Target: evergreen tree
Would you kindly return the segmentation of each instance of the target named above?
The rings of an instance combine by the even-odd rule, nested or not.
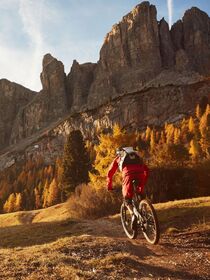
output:
[[[44,185],[44,187],[42,196],[43,206],[42,204],[43,208],[45,208],[49,206],[48,203],[49,186],[49,182],[47,178]]]
[[[42,201],[40,189],[39,184],[38,187],[34,189],[35,203],[35,209],[40,209],[42,206]]]
[[[148,126],[147,126],[145,134],[145,139],[147,142],[150,138],[151,134],[151,128]]]
[[[152,130],[150,136],[150,148],[151,152],[154,151],[156,143],[155,132],[156,131]]]
[[[8,212],[9,206],[8,200],[6,200],[3,206],[3,209],[4,213],[8,213],[9,211]]]
[[[60,202],[60,196],[58,185],[55,179],[55,177],[51,182],[49,186],[49,192],[47,200],[48,202],[48,206],[54,205]]]
[[[88,172],[90,169],[90,161],[82,134],[79,130],[73,130],[69,135],[66,143],[64,148],[64,152],[62,168],[63,168],[61,187],[62,187],[62,201],[71,193],[74,191],[76,186],[83,183],[87,183],[89,180]]]
[[[196,138],[194,138],[190,141],[190,145],[189,152],[191,154],[192,158],[193,161],[197,161],[199,158],[201,153],[201,149],[199,143]]]
[[[158,166],[167,166],[174,167],[183,166],[189,159],[189,153],[187,149],[188,148],[185,148],[183,144],[168,144],[166,143],[162,145],[157,145],[154,154],[152,158],[153,164],[153,165]]]
[[[180,144],[181,134],[181,132],[179,128],[175,128],[174,133],[174,144]]]
[[[202,114],[201,109],[199,104],[197,104],[195,112],[196,118],[199,120],[201,118]]]
[[[205,156],[210,157],[210,110],[208,105],[205,112],[200,119],[199,128],[201,136],[200,143],[203,153],[204,151]]]
[[[171,144],[174,143],[174,135],[175,129],[173,124],[168,124],[164,126],[166,127],[165,128],[166,138],[167,144]]]
[[[194,118],[193,120],[192,115],[189,120],[188,127],[189,125],[189,130],[193,135],[195,132],[195,127]]]
[[[15,211],[19,211],[22,210],[22,194],[21,193],[17,193],[16,196],[14,209]]]
[[[10,213],[11,212],[15,211],[15,209],[16,197],[14,193],[12,193],[7,200],[4,205],[4,212]]]
[[[159,144],[162,145],[166,143],[166,137],[165,132],[166,131],[162,130],[160,135]]]

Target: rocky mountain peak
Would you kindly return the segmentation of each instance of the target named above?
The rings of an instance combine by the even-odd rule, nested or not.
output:
[[[184,54],[185,58],[189,61],[189,65],[188,69],[192,69],[192,70],[204,75],[210,75],[210,31],[209,33],[210,27],[210,18],[206,13],[195,7],[193,7],[185,12],[183,18],[173,25],[171,30],[172,40],[176,50],[180,50],[181,49]]]
[[[40,78],[42,83],[43,89],[44,90],[50,90],[54,92],[56,95],[56,93],[59,88],[59,92],[61,91],[63,92],[64,91],[65,81],[66,76],[64,72],[64,66],[62,62],[60,61],[59,61],[50,54],[46,54],[43,59],[43,64],[42,62],[43,68]]]
[[[2,148],[8,145],[9,145],[10,138],[12,129],[13,126],[18,113],[20,109],[28,104],[36,95],[36,93],[22,86],[15,83],[11,82],[6,79],[1,79],[0,82],[0,148]]]
[[[21,139],[29,136],[46,127],[53,121],[57,121],[68,114],[76,117],[71,119],[73,128],[83,127],[83,132],[92,130],[94,125],[98,128],[102,126],[110,127],[114,121],[124,126],[138,128],[148,125],[160,125],[169,119],[176,119],[181,113],[190,111],[201,98],[209,94],[210,89],[209,82],[205,80],[210,74],[210,19],[206,13],[201,11],[197,8],[192,8],[185,13],[182,19],[176,22],[169,31],[169,25],[164,18],[158,21],[156,7],[145,1],[136,6],[132,11],[123,17],[121,21],[113,26],[111,30],[106,36],[100,52],[100,60],[96,63],[80,63],[74,60],[70,71],[66,76],[63,63],[55,58],[49,53],[44,56],[43,60],[41,78],[43,89],[31,101],[31,98],[24,100],[20,107],[15,107],[9,132],[1,134],[5,127],[0,132],[0,136],[10,138],[10,143],[16,143]],[[10,85],[5,85],[2,91],[0,81],[0,98],[4,95],[3,99],[6,100],[6,95],[10,95]],[[87,120],[82,118],[83,114],[88,116]],[[88,127],[86,121],[91,121]],[[2,106],[3,116],[5,110]],[[99,116],[102,120],[100,123]],[[95,134],[91,131],[91,135]]]
[[[55,60],[57,60],[57,59],[53,57],[50,53],[48,53],[44,55],[42,63],[43,67],[43,68],[47,66],[47,65]]]

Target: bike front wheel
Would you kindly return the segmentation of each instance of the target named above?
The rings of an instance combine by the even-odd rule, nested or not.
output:
[[[121,209],[120,213],[122,225],[125,232],[129,239],[135,239],[137,236],[138,232],[137,227],[137,223],[133,228],[132,225],[132,216],[129,211],[125,204],[124,203],[121,205]]]
[[[149,201],[146,199],[145,199],[141,201],[139,205],[139,210],[142,217],[142,228],[143,234],[147,241],[151,244],[157,244],[159,240],[160,234],[158,221],[156,213],[154,208],[150,201]]]

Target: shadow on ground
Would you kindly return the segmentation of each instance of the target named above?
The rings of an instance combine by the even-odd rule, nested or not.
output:
[[[7,248],[24,247],[43,244],[48,243],[55,241],[59,238],[61,238],[74,235],[81,234],[81,230],[77,226],[78,222],[73,220],[69,220],[61,222],[52,222],[48,223],[46,222],[30,224],[26,219],[25,224],[7,227],[1,227],[0,230],[1,235],[0,242],[0,247]]]

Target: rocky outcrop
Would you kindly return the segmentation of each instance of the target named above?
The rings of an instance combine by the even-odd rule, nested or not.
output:
[[[184,40],[184,47],[189,57],[190,62],[193,66],[195,70],[203,74],[208,75],[210,74],[210,20],[207,14],[201,11],[197,8],[193,8],[187,11],[184,16],[183,20]]]
[[[43,87],[43,90],[37,94],[33,101],[27,104],[19,110],[12,129],[10,140],[10,144],[17,143],[21,139],[29,136],[35,133],[41,129],[48,126],[52,122],[64,116],[68,109],[67,97],[66,86],[66,76],[64,72],[64,68],[63,63],[52,57],[50,54],[44,55],[43,64],[43,70],[41,74],[41,79]]]
[[[148,2],[144,2],[134,8],[132,12],[125,16],[119,24],[114,25],[111,31],[107,35],[100,52],[100,59],[96,69],[94,82],[92,84],[88,98],[88,104],[89,108],[102,104],[110,99],[120,95],[120,94],[139,90],[145,82],[149,80],[159,73],[161,68],[161,59],[159,45],[158,23],[156,17],[156,8]]]
[[[184,38],[183,25],[182,20],[178,20],[175,24],[172,25],[170,33],[171,34],[171,38],[173,43],[174,49],[177,51],[181,49],[184,49]]]
[[[69,105],[71,108],[71,112],[81,111],[85,109],[86,109],[86,107],[88,96],[89,90],[94,78],[94,72],[96,65],[95,63],[91,63],[79,64],[75,59],[74,61],[69,74],[67,77],[67,86],[69,94]]]
[[[9,141],[11,133],[12,127],[18,112],[22,106],[25,106],[28,102],[32,100],[36,93],[26,88],[15,83],[13,83],[5,79],[1,79],[3,80],[0,80],[0,148],[3,148],[9,144]]]
[[[175,54],[174,47],[172,41],[171,35],[169,29],[168,23],[163,19],[160,21],[159,26],[160,45],[160,51],[162,63],[162,67],[168,69],[168,68],[172,68],[175,64]]]
[[[207,76],[210,75],[210,20],[207,14],[201,11],[197,8],[192,8],[185,13],[183,19],[174,24],[170,31],[167,23],[163,18],[159,23],[156,18],[156,8],[148,2],[143,2],[134,8],[132,12],[122,18],[121,22],[113,26],[112,30],[107,35],[100,52],[100,58],[95,71],[94,80],[91,86],[88,97],[88,108],[91,109],[101,105],[115,98],[132,92],[141,91],[148,87],[147,84],[165,70],[174,71],[174,76],[176,81],[176,76],[183,72],[184,77],[187,71],[192,72],[196,72],[201,75]],[[159,78],[160,86],[161,82]]]
[[[44,55],[43,64],[43,69],[41,75],[41,80],[43,88],[43,94],[45,94],[48,98],[48,110],[49,118],[56,118],[64,114],[67,110],[67,104],[66,81],[66,76],[64,70],[64,66],[62,62],[57,60],[49,54]]]
[[[171,31],[172,39],[175,48],[178,52],[178,54],[183,53],[185,61],[188,60],[188,68],[189,68],[202,74],[208,76],[210,73],[210,19],[208,15],[204,12],[196,8],[192,8],[186,11],[182,20],[174,24]]]
[[[150,88],[141,92],[142,93],[136,92],[135,94],[127,95],[122,98],[118,98],[98,108],[93,111],[89,111],[71,116],[69,119],[70,130],[79,128],[87,138],[94,138],[97,132],[105,130],[109,131],[110,128],[112,128],[114,123],[119,123],[121,127],[127,128],[132,130],[145,128],[147,125],[154,126],[160,126],[167,122],[176,122],[182,119],[189,114],[194,112],[194,109],[198,103],[202,102],[202,99],[209,95],[210,89],[210,81],[208,80],[186,85],[179,84],[181,85],[174,86],[169,83],[166,86]]]

